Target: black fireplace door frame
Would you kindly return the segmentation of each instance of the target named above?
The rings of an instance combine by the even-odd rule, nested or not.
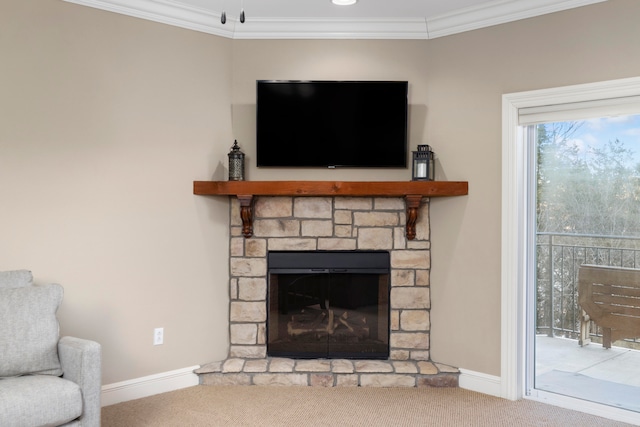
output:
[[[379,359],[384,360],[389,358],[390,318],[390,256],[388,251],[269,251],[268,256],[267,334],[267,355],[271,357],[281,357],[305,359],[316,358]],[[357,312],[357,308],[353,304],[364,304],[376,298],[376,321],[372,326],[377,329],[371,333],[375,338],[368,343],[365,337],[362,344],[342,344],[331,341],[340,340],[339,334],[328,338],[322,334],[309,342],[303,340],[301,345],[291,342],[284,343],[277,339],[281,334],[289,340],[292,336],[282,332],[285,316],[288,321],[287,329],[290,335],[296,332],[296,317],[312,316],[311,322],[335,325],[343,329],[337,331],[349,335],[345,327],[356,337],[362,330],[362,322],[366,322],[366,318],[339,318],[327,320],[326,313],[347,316],[352,308]],[[346,286],[358,291],[357,302],[352,302],[349,295],[341,294]],[[295,303],[287,302],[285,294],[297,294]],[[376,275],[377,285],[374,290],[371,284],[371,275]],[[304,290],[294,290],[298,282],[303,283]],[[274,289],[282,289],[286,286],[289,293],[282,290],[273,296]],[[326,301],[332,301],[333,307],[327,310]],[[307,306],[317,308],[304,311]],[[370,331],[367,324],[367,338]],[[319,312],[324,318],[317,317]]]

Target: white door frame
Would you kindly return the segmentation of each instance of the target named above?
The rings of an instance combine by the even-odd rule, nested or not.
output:
[[[635,96],[640,96],[640,77],[508,94],[502,96],[502,212],[501,287],[501,397],[512,400],[530,398],[596,415],[640,425],[640,414],[603,405],[592,404],[581,400],[535,391],[528,396],[525,392],[526,356],[527,352],[526,285],[532,274],[529,267],[533,258],[529,222],[531,199],[529,172],[530,151],[524,147],[524,129],[518,125],[518,113],[520,108],[584,102]]]

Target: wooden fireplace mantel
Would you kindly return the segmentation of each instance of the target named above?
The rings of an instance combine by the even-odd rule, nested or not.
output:
[[[377,182],[337,181],[194,181],[194,195],[203,195],[236,196],[239,201],[241,210],[240,214],[243,224],[243,234],[247,239],[253,235],[253,219],[252,204],[254,196],[336,196],[359,197],[404,197],[407,208],[406,236],[410,240],[414,239],[416,232],[415,227],[418,216],[418,209],[423,197],[441,197],[460,196],[468,194],[468,182],[462,181],[391,181]]]

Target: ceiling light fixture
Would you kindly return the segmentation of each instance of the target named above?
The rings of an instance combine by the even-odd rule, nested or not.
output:
[[[331,0],[333,4],[343,6],[353,5],[353,4],[357,3],[358,0]]]

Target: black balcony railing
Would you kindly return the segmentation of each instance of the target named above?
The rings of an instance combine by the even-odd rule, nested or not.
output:
[[[640,268],[640,237],[629,238],[616,236],[584,235],[549,233],[537,233],[536,261],[537,309],[536,329],[539,334],[577,339],[580,332],[580,323],[582,312],[578,302],[577,285],[578,267],[583,264]],[[601,342],[601,330],[596,324],[591,325],[592,338],[593,342]],[[626,340],[623,345],[640,349],[640,339]]]

